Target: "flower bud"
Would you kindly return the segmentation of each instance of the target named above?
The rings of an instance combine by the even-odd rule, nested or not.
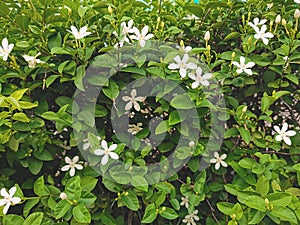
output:
[[[296,9],[294,13],[294,18],[297,19],[300,17],[300,10],[298,9]]]
[[[194,141],[190,141],[189,144],[190,149],[191,148],[195,146],[195,142]]]
[[[281,19],[283,20],[281,21],[283,26],[286,26],[287,22],[285,19]]]
[[[67,194],[63,192],[61,193],[60,194],[60,198],[63,200],[67,199]]]
[[[108,10],[109,14],[112,14],[113,12],[113,10],[111,6],[108,6]]]
[[[235,58],[236,54],[235,52],[232,52],[231,57],[232,60]]]
[[[208,31],[207,30],[204,36],[204,40],[206,41],[209,41],[210,37],[210,32]]]
[[[242,108],[242,112],[245,113],[246,113],[247,109],[247,106],[245,106]]]
[[[275,20],[275,23],[278,24],[281,22],[281,16],[279,15],[278,14]]]

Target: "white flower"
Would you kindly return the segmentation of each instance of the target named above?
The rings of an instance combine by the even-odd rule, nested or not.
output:
[[[256,17],[256,19],[255,17],[252,24],[252,22],[248,22],[248,25],[252,27],[253,28],[258,26],[261,25],[265,24],[267,21],[268,20],[264,19],[260,20],[260,19]]]
[[[188,63],[189,58],[188,54],[184,54],[182,60],[178,54],[175,58],[174,56],[174,61],[177,63],[171,63],[168,67],[168,68],[173,70],[174,69],[179,69],[180,76],[183,78],[186,76],[188,68],[189,69],[196,69],[197,67],[197,65],[193,63],[192,62]]]
[[[294,18],[297,19],[300,17],[300,10],[298,9],[296,9],[294,13]]]
[[[67,194],[63,192],[61,192],[60,195],[60,197],[62,200],[66,200],[67,198]]]
[[[279,24],[281,21],[281,16],[279,15],[277,15],[275,21],[276,24]]]
[[[267,3],[267,9],[271,9],[273,7],[273,3],[269,3],[268,5]]]
[[[88,149],[92,146],[88,139],[89,138],[87,138],[83,140],[83,148],[82,146],[83,150],[87,150]],[[100,141],[101,139],[101,137],[100,136],[96,136],[97,140]]]
[[[195,20],[193,19],[197,20],[200,18],[198,17],[193,14],[192,15],[188,15],[182,19],[193,20]]]
[[[182,221],[182,222],[187,224],[188,225],[197,225],[195,221],[199,221],[199,217],[197,216],[198,212],[198,210],[195,210],[194,212],[185,216],[185,217]]]
[[[94,152],[95,155],[99,155],[100,156],[104,155],[102,159],[101,160],[101,164],[103,165],[107,164],[109,157],[110,157],[115,160],[119,159],[119,155],[114,152],[113,151],[117,148],[117,144],[112,144],[109,148],[107,142],[104,140],[102,140],[101,143],[101,149],[96,149]]]
[[[185,197],[183,197],[181,198],[182,202],[180,204],[181,206],[185,206],[187,209],[189,206],[189,200],[187,196]]]
[[[137,92],[136,89],[132,89],[131,94],[130,92],[131,97],[129,96],[124,96],[123,95],[122,100],[128,102],[125,106],[125,110],[130,110],[134,105],[134,109],[137,111],[140,111],[140,106],[138,102],[143,102],[145,99],[145,97],[135,97],[137,96]]]
[[[36,64],[41,64],[46,62],[39,60],[41,59],[37,59],[38,56],[42,54],[40,53],[39,53],[35,56],[23,55],[23,57],[28,64],[29,68],[35,68]]]
[[[8,193],[5,188],[2,188],[0,192],[1,196],[5,198],[3,199],[1,199],[0,202],[0,206],[6,205],[5,206],[3,209],[3,214],[7,214],[8,210],[11,205],[13,205],[17,204],[21,202],[21,199],[18,197],[14,197],[14,195],[17,189],[16,187],[11,187]]]
[[[206,41],[209,41],[210,39],[210,32],[208,31],[207,30],[204,36],[204,40]]]
[[[294,2],[300,4],[300,0],[294,0]]]
[[[9,44],[7,38],[4,38],[2,41],[2,46],[0,46],[0,57],[2,57],[4,61],[7,61],[7,59],[14,46],[14,44]]]
[[[277,141],[281,141],[283,140],[287,145],[291,145],[292,144],[291,141],[290,137],[296,135],[296,132],[292,130],[288,130],[288,124],[286,123],[284,123],[281,129],[276,125],[275,124],[274,129],[278,134],[277,136],[276,134],[275,140]]]
[[[85,26],[79,29],[79,32],[78,29],[74,26],[69,27],[71,28],[71,31],[68,32],[72,33],[76,40],[77,39],[81,39],[91,34],[91,32],[87,32],[87,26]]]
[[[177,49],[179,49],[179,51],[184,51],[182,52],[187,53],[191,51],[192,49],[192,47],[190,46],[185,46],[183,41],[181,41],[180,44],[180,46],[176,46]]]
[[[122,30],[121,33],[122,35],[126,35],[130,33],[133,33],[134,31],[132,27],[133,25],[133,20],[129,20],[128,23],[128,25],[126,25],[126,22],[122,22],[121,25]]]
[[[261,39],[262,39],[262,40],[265,45],[267,45],[269,41],[268,38],[272,38],[275,36],[272,33],[268,32],[266,34],[267,26],[265,25],[263,25],[259,31],[259,28],[257,27],[253,27],[256,33],[254,36],[254,38],[258,40]]]
[[[251,68],[256,64],[253,62],[247,62],[249,63],[245,64],[245,57],[241,56],[240,59],[240,63],[239,63],[235,61],[234,61],[231,63],[239,68],[235,71],[239,74],[243,72],[247,73],[248,75],[252,75],[252,70],[249,68]]]
[[[79,162],[79,156],[76,156],[72,159],[70,159],[67,155],[65,158],[65,161],[68,165],[63,166],[61,169],[61,171],[66,171],[70,170],[69,173],[72,178],[75,174],[76,169],[78,170],[82,170],[83,168],[83,166],[79,163],[83,163],[81,162]]]
[[[128,125],[129,127],[127,131],[133,135],[137,134],[137,133],[143,129],[142,124],[140,121],[139,123],[135,124],[130,124]]]
[[[192,83],[192,88],[194,89],[198,87],[200,84],[204,86],[209,86],[209,84],[208,79],[212,78],[212,74],[210,73],[205,74],[202,76],[201,77],[202,73],[202,69],[199,67],[197,67],[196,72],[196,74],[192,73],[189,73],[188,75],[192,80],[196,80]]]
[[[154,37],[154,35],[150,33],[149,35],[148,32],[149,27],[147,25],[142,28],[141,32],[137,29],[139,28],[134,27],[132,30],[132,32],[136,35],[131,35],[130,38],[136,40],[138,40],[140,46],[143,47],[146,45],[146,40],[148,40],[153,37]]]
[[[228,166],[226,162],[222,160],[226,159],[227,155],[226,154],[222,154],[220,157],[218,152],[214,152],[214,157],[216,157],[212,159],[211,158],[210,163],[215,163],[215,169],[218,170],[222,164],[223,167],[227,167]]]
[[[283,56],[285,57],[282,57],[285,62],[288,61],[289,57],[287,56]]]

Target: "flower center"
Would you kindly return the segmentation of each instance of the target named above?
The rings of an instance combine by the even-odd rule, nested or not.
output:
[[[105,149],[105,154],[108,155],[110,151],[108,150],[110,149]]]

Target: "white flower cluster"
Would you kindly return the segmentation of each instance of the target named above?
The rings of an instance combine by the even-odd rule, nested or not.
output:
[[[133,27],[133,20],[129,20],[128,23],[124,22],[121,23],[121,31],[119,35],[115,30],[113,33],[117,38],[118,39],[118,43],[114,46],[115,48],[122,47],[124,47],[123,46],[125,42],[129,43],[129,38],[133,40],[137,40],[140,47],[145,47],[147,39],[148,40],[155,36],[149,32],[148,34],[149,28],[146,24],[141,31],[136,27]],[[128,35],[131,34],[133,35]]]

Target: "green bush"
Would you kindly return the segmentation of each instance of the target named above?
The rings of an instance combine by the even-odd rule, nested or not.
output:
[[[103,224],[107,225],[138,224],[231,224],[300,224],[300,133],[300,114],[299,67],[300,61],[299,0],[199,1],[151,1],[41,0],[5,0],[0,2],[0,130],[0,195],[0,223],[6,225]]]

